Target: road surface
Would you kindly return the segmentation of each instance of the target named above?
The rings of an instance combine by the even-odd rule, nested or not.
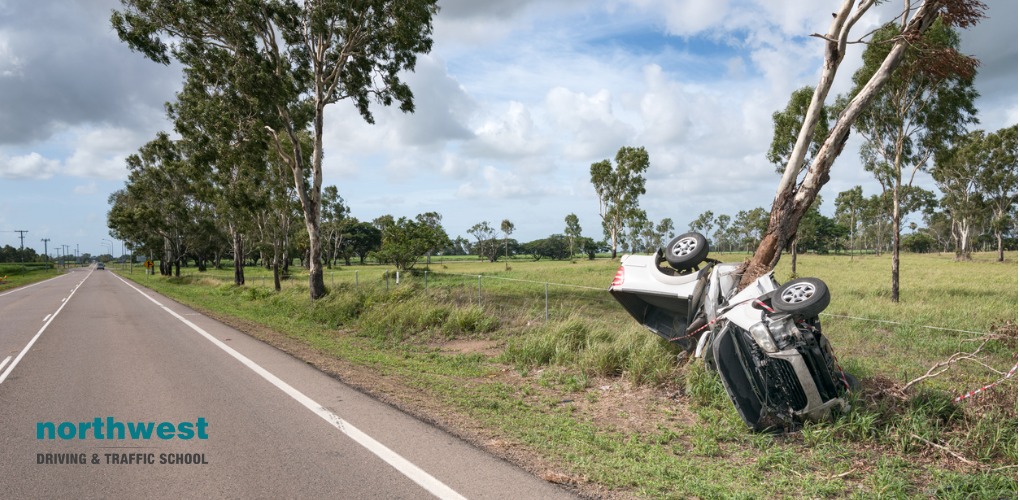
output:
[[[571,498],[571,493],[541,480],[450,435],[353,390],[292,357],[105,270],[80,269],[47,281],[0,294],[0,450],[0,498],[79,497],[166,498]]]

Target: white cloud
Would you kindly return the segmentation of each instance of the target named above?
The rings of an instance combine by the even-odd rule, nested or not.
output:
[[[590,160],[607,156],[629,142],[634,136],[634,128],[613,114],[612,93],[607,89],[601,89],[591,96],[581,92],[574,92],[563,87],[556,87],[549,91],[545,105],[553,123],[565,132],[570,133],[565,138],[564,153],[567,158],[578,160]]]
[[[58,171],[60,166],[58,161],[46,158],[35,152],[25,155],[10,157],[0,155],[0,177],[8,179],[49,179]]]
[[[548,139],[541,134],[536,126],[529,110],[523,103],[516,102],[510,102],[505,112],[500,115],[485,119],[481,125],[474,130],[475,140],[465,145],[464,151],[470,154],[486,157],[502,158],[506,159],[527,157],[539,154],[546,150],[548,146]]]
[[[131,145],[139,145],[145,141],[138,132],[121,128],[101,128],[83,131],[77,136],[74,146],[74,151],[64,163],[63,173],[73,176],[114,180],[126,178],[128,172],[125,163],[126,156],[135,152],[130,149]]]

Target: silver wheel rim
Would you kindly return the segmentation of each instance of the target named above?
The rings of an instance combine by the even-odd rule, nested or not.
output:
[[[696,239],[692,237],[685,237],[674,244],[671,250],[672,254],[676,257],[683,257],[692,253],[697,249],[698,243]]]
[[[815,286],[810,283],[798,283],[798,284],[791,286],[784,291],[781,297],[784,303],[791,304],[795,304],[803,302],[811,298],[815,294],[816,290]]]

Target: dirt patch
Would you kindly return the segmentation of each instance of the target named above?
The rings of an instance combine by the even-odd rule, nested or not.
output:
[[[676,389],[661,387],[654,388],[634,385],[624,380],[616,379],[600,379],[595,381],[583,396],[575,398],[573,402],[580,412],[590,416],[591,420],[596,426],[626,433],[649,434],[659,432],[663,429],[694,425],[697,417],[690,412]]]
[[[439,344],[440,352],[459,354],[482,354],[489,357],[495,357],[501,354],[503,349],[503,343],[495,340],[473,339],[456,339]]]

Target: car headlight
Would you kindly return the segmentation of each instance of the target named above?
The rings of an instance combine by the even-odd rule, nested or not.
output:
[[[762,323],[758,323],[750,327],[749,331],[752,337],[761,348],[767,352],[771,353],[776,352],[779,350],[767,326]]]

